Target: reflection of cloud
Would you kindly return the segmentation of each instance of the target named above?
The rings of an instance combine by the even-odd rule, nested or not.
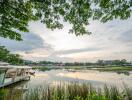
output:
[[[48,77],[48,74],[40,73],[38,73],[36,74],[35,75],[36,78],[41,78]]]
[[[74,72],[60,73],[59,73],[55,76],[62,77],[65,79],[66,78],[72,78],[70,79],[75,80],[79,81],[77,80],[82,80],[96,83],[97,82],[105,83],[113,85],[116,85],[122,87],[123,85],[122,81],[123,82],[124,82],[130,85],[130,81],[126,80],[126,76],[124,75],[118,75],[117,73],[109,72],[110,73],[106,72],[101,72],[93,70],[86,70],[82,71],[77,71],[73,73]]]
[[[61,77],[65,76],[64,73],[59,73],[55,76],[61,76]]]

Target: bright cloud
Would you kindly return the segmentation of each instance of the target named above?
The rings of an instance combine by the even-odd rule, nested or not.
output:
[[[15,53],[19,53],[24,59],[35,60],[41,60],[62,61],[95,61],[99,59],[121,59],[126,58],[124,59],[132,60],[131,55],[132,57],[132,28],[131,30],[132,22],[132,18],[129,19],[124,21],[117,20],[111,21],[107,23],[104,24],[97,21],[91,21],[91,24],[87,27],[90,32],[94,33],[90,35],[76,36],[73,34],[68,34],[68,32],[71,26],[68,23],[64,23],[64,27],[61,31],[57,29],[53,31],[51,30],[46,28],[42,23],[38,22],[31,22],[29,23],[29,27],[30,33],[22,33],[23,38],[23,42],[18,42],[1,38],[0,37],[0,41],[1,45],[5,45],[8,49]]]

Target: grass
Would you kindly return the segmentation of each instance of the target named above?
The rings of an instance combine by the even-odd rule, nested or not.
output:
[[[0,88],[0,100],[3,100],[5,98],[7,90],[2,88],[1,90]]]
[[[80,84],[72,83],[74,84],[69,84],[54,86],[45,88],[41,87],[38,88],[30,91],[27,93],[24,99],[25,100],[132,100],[132,90],[128,88],[125,86],[124,90],[121,93],[118,89],[118,88],[112,86],[110,87],[104,86],[104,88],[102,89],[98,89],[94,88],[91,84]]]
[[[73,83],[71,84],[60,85],[54,86],[42,87],[42,86],[32,90],[28,91],[28,93],[26,93],[26,95],[24,99],[25,100],[132,100],[132,90],[126,87],[128,86],[125,86],[123,90],[122,91],[122,92],[118,90],[118,88],[112,86],[110,87],[104,86],[104,88],[102,89],[98,89],[94,88],[91,84],[83,84]]]
[[[129,89],[125,84],[124,87],[122,90],[119,90],[117,87],[111,86],[112,87],[105,85],[104,88],[96,88],[91,85],[92,84],[85,83],[81,84],[77,83],[73,83],[63,84],[59,83],[61,84],[50,85],[46,84],[42,86],[37,87],[33,89],[31,89],[27,91],[26,92],[21,98],[16,96],[21,96],[19,95],[15,95],[13,98],[13,100],[132,100],[132,89]],[[11,97],[3,97],[6,96],[10,96],[8,95],[4,95],[6,94],[3,88],[1,91],[0,89],[0,100],[8,100]],[[9,98],[8,99],[4,99],[7,98]]]

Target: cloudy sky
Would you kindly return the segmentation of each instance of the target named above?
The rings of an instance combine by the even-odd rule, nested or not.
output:
[[[45,25],[44,25],[39,22],[30,22],[29,24],[29,28],[30,32],[28,33],[21,33],[22,37],[23,37],[23,41],[19,42],[2,38],[0,38],[0,44],[6,46],[11,52],[20,54],[24,59],[37,61],[40,60],[60,61],[67,62],[72,62],[77,61],[82,62],[91,61],[93,62],[99,60],[97,59],[102,59],[106,60],[111,59],[122,59],[124,58],[128,60],[132,60],[132,17],[127,20],[123,21],[117,20],[111,21],[107,23],[104,24],[97,21],[91,21],[89,26],[87,26],[88,30],[94,33],[90,35],[76,36],[73,34],[69,34],[68,32],[71,26],[67,23],[64,23],[64,28],[61,30],[55,29],[57,30],[51,31],[52,30],[46,28]]]

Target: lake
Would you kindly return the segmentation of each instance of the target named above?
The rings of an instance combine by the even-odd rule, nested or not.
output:
[[[38,85],[42,85],[43,83],[48,82],[50,84],[60,82],[79,82],[81,83],[86,82],[91,83],[96,86],[100,86],[105,84],[112,85],[120,86],[121,87],[123,83],[124,83],[130,87],[132,87],[132,71],[128,72],[121,73],[113,72],[102,72],[95,70],[74,70],[68,69],[64,69],[62,70],[53,70],[42,72],[44,71],[37,71],[36,69],[35,73],[36,72],[35,76],[32,76],[30,81],[29,82],[28,81],[26,85],[31,88]],[[128,73],[130,74],[125,74]]]
[[[95,70],[80,70],[62,69],[56,69],[58,70],[54,70],[44,71],[34,70],[35,72],[35,76],[31,76],[31,80],[29,81],[22,82],[11,87],[7,88],[10,91],[16,91],[14,92],[10,92],[15,94],[18,93],[18,90],[22,90],[24,91],[19,91],[22,96],[24,94],[26,90],[31,89],[32,89],[41,85],[49,84],[54,85],[72,82],[85,83],[91,83],[93,86],[98,87],[103,87],[106,83],[109,86],[113,85],[119,87],[121,89],[122,89],[124,84],[128,86],[130,88],[132,88],[132,71],[126,72],[103,72]],[[12,95],[11,93],[10,97]]]

